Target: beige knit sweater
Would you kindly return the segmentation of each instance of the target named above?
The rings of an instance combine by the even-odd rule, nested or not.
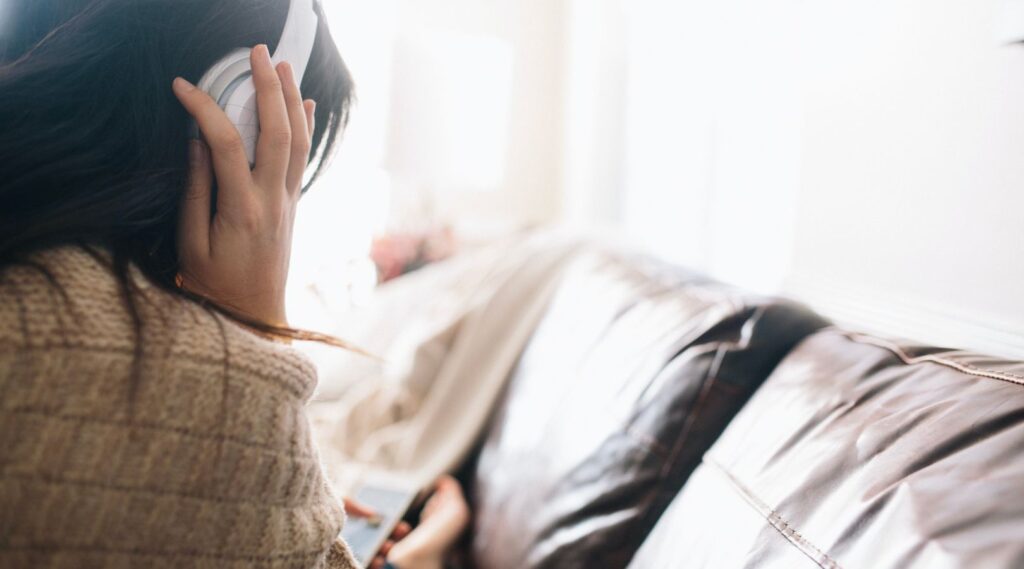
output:
[[[0,568],[211,568],[356,567],[346,545],[338,538],[345,512],[325,480],[304,409],[317,381],[314,366],[290,347],[260,338],[238,326],[149,285],[137,276],[146,298],[141,303],[144,353],[137,382],[132,379],[134,340],[130,317],[122,304],[115,279],[103,264],[80,250],[65,247],[39,256],[66,292],[66,301],[37,270],[15,267],[0,273]]]

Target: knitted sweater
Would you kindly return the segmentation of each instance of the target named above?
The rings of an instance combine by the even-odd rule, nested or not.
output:
[[[180,567],[259,568],[358,567],[339,535],[345,513],[325,479],[304,411],[317,380],[313,365],[290,347],[266,340],[193,304],[153,287],[135,271],[135,280],[142,289],[143,356],[133,374],[136,340],[114,276],[101,261],[78,249],[65,248],[39,254],[39,263],[48,268],[65,294],[36,269],[13,267],[0,273],[0,566],[4,568]]]

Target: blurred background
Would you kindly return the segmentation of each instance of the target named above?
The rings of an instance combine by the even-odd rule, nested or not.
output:
[[[334,34],[356,81],[358,100],[342,147],[330,170],[300,206],[289,303],[294,325],[320,328],[368,295],[379,280],[500,235],[542,225],[566,225],[602,235],[742,287],[800,298],[838,320],[864,329],[1016,356],[1024,355],[1023,251],[1024,231],[1024,48],[1010,44],[1024,38],[1024,11],[1019,0],[714,0],[322,0]]]

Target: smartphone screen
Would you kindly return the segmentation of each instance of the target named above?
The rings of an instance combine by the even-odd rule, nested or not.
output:
[[[341,535],[357,559],[363,566],[367,566],[400,521],[408,509],[416,494],[412,491],[366,485],[359,489],[354,496],[355,500],[375,510],[379,515],[379,520],[370,520],[349,516],[342,531]]]

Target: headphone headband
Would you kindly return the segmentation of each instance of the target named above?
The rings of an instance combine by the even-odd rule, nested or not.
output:
[[[311,56],[317,33],[319,19],[315,10],[315,0],[291,0],[287,18],[280,40],[272,57],[275,64],[286,61],[292,65],[296,79],[301,83],[302,79]]]
[[[255,164],[255,152],[259,131],[258,111],[248,49],[237,49],[213,65],[200,80],[198,87],[209,94],[225,112],[240,133],[250,165]],[[319,19],[315,9],[315,0],[290,0],[288,13],[281,37],[271,59],[275,65],[285,61],[291,64],[297,82],[301,84],[311,56],[317,34]]]

